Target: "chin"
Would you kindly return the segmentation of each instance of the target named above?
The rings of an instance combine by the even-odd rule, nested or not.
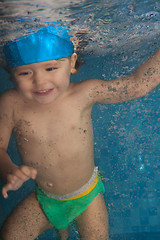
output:
[[[36,102],[43,105],[51,104],[57,99],[55,98],[53,99],[35,99]]]

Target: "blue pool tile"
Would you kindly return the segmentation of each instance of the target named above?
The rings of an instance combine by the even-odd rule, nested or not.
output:
[[[149,215],[152,216],[156,216],[158,214],[157,207],[152,207],[150,208],[149,209]]]
[[[114,217],[121,218],[123,214],[122,215],[122,211],[114,211],[113,214]]]
[[[123,219],[123,223],[125,228],[128,229],[128,227],[131,227],[131,219],[128,217],[124,218]]]
[[[133,232],[140,232],[141,230],[140,231],[140,226],[132,226],[131,228]]]
[[[130,204],[131,205],[133,209],[139,207],[139,203],[138,199],[131,199]]]
[[[141,226],[141,232],[150,232],[150,226],[148,225],[144,226]],[[145,239],[144,238],[144,240],[145,240]]]
[[[158,226],[156,225],[152,226],[150,226],[150,232],[157,232]]]
[[[151,207],[155,208],[153,207],[157,206],[157,199],[155,198],[148,198],[148,208],[153,208]]]
[[[134,219],[138,217],[139,217],[139,208],[131,208],[131,217]]]
[[[141,193],[137,190],[139,189],[132,191],[130,191],[130,197],[134,199],[139,199],[141,197]]]
[[[159,205],[160,207],[160,197],[158,198],[157,199],[157,204],[156,204],[160,210],[160,208]]]
[[[148,216],[148,209],[146,208],[140,208],[139,210],[140,216],[144,216],[142,217],[147,216]]]
[[[158,217],[156,216],[150,216],[149,219],[150,226],[154,226],[158,224]]]
[[[138,217],[134,217],[136,218],[131,218],[131,225],[134,226],[140,226],[140,218]]]
[[[156,195],[159,199],[160,197],[160,191],[156,191]]]
[[[148,197],[149,199],[152,198],[156,198],[157,194],[156,191],[149,191],[148,193]]]
[[[125,226],[125,224],[123,228],[123,233],[127,233],[132,231],[132,230],[131,226],[127,225],[129,226]]]
[[[119,193],[114,193],[113,198],[114,200],[119,199],[121,199],[121,194]]]
[[[158,191],[160,194],[160,186],[159,181],[156,181],[155,185],[156,191]],[[159,176],[158,174],[158,178],[159,180]]]
[[[148,225],[149,223],[148,217],[140,217],[140,221],[141,225]]]
[[[160,232],[160,224],[158,222],[157,228],[157,232]]]
[[[131,215],[131,210],[129,209],[123,211],[123,215],[126,219],[126,217],[130,217]]]

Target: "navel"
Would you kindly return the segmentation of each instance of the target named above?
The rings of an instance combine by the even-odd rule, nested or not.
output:
[[[49,187],[53,187],[53,183],[49,182],[47,182],[47,186]]]

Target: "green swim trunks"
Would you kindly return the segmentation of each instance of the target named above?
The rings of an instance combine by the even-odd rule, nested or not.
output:
[[[76,196],[75,196],[68,200],[62,199],[59,200],[52,197],[49,197],[40,187],[36,186],[36,190],[37,198],[45,214],[49,220],[50,222],[56,229],[61,230],[66,229],[74,220],[77,217],[84,211],[97,195],[105,192],[104,186],[102,182],[101,178],[99,174],[97,174],[97,176],[90,187],[81,193]],[[83,196],[81,197],[77,197],[81,195]],[[89,191],[89,193],[86,192]],[[92,189],[91,191],[89,190]]]

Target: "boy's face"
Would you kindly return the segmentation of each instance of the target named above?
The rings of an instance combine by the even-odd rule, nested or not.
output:
[[[17,87],[18,91],[26,98],[30,100],[36,101],[37,103],[44,104],[48,104],[53,102],[67,90],[69,86],[70,80],[70,75],[73,71],[74,74],[75,65],[77,57],[75,53],[69,58],[65,58],[57,60],[54,60],[37,63],[30,64],[17,67],[12,70],[13,74]]]

